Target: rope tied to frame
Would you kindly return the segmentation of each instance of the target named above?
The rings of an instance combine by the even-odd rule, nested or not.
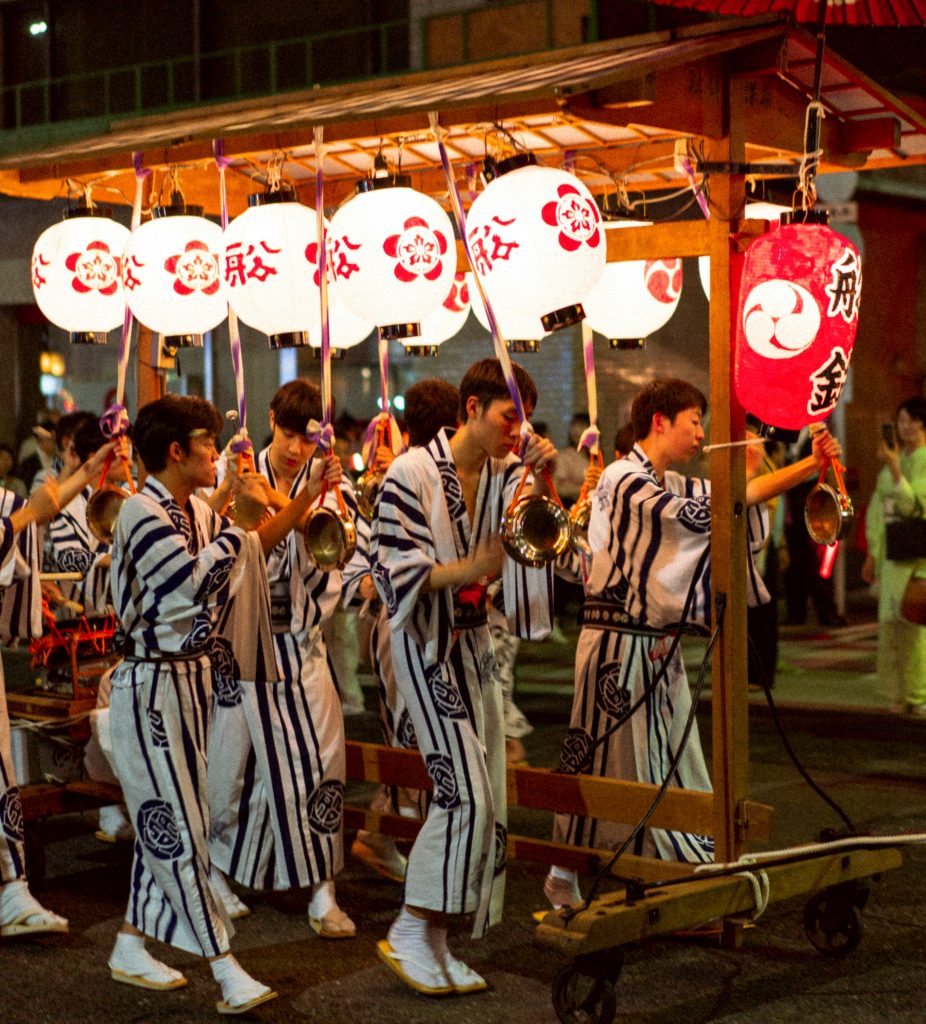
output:
[[[770,882],[767,872],[761,868],[756,871],[748,871],[736,872],[735,877],[741,877],[747,879],[752,887],[755,904],[755,908],[750,914],[750,920],[754,922],[759,919],[768,907],[770,896]],[[750,863],[747,857],[744,862]]]
[[[807,147],[812,133],[819,135],[819,127],[826,115],[825,105],[819,99],[809,103],[805,112],[805,127],[804,132],[805,148],[798,171],[798,183],[797,188],[801,195],[801,201],[802,209],[806,211],[813,207],[816,201],[816,190],[815,179],[818,162],[823,153],[823,149],[817,145],[812,151]]]

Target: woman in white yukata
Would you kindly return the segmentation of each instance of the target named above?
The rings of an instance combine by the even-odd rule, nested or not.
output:
[[[99,471],[112,446],[107,444],[95,457],[78,470],[59,488],[54,478],[48,478],[34,490],[28,502],[9,491],[0,488],[0,640],[25,639],[42,634],[38,549],[35,525],[49,522]],[[26,876],[22,801],[13,766],[10,730],[2,668],[0,663],[0,938],[35,934],[68,932],[68,921],[44,908],[29,891]]]
[[[143,407],[137,416],[134,436],[137,452],[149,474],[143,489],[124,503],[118,519],[112,554],[112,596],[124,633],[124,659],[113,672],[110,714],[114,762],[137,837],[126,917],[108,962],[113,980],[153,990],[168,990],[187,984],[184,975],[157,960],[144,948],[145,935],[207,958],[223,995],[215,1007],[223,1014],[243,1013],[277,994],[248,975],[228,951],[233,928],[210,881],[208,797],[206,763],[212,676],[208,646],[215,633],[217,614],[226,602],[249,587],[261,587],[260,542],[254,530],[268,505],[265,484],[253,476],[236,491],[236,523],[219,516],[192,492],[215,484],[216,440],[224,421],[213,405],[202,398],[169,395]]]
[[[676,379],[660,379],[647,386],[634,400],[631,416],[636,442],[629,454],[604,469],[594,495],[589,533],[592,557],[576,659],[576,684],[571,723],[561,751],[560,770],[661,785],[681,742],[692,704],[680,649],[665,664],[673,633],[680,627],[711,627],[710,535],[711,525],[710,480],[685,477],[669,468],[694,458],[705,436],[702,424],[707,399],[691,383]],[[815,443],[814,456],[772,474],[751,478],[747,484],[747,539],[752,554],[763,545],[768,526],[761,503],[818,472],[825,459],[840,453],[838,443],[824,432]],[[668,860],[700,862],[713,860],[713,838],[691,833],[653,829],[641,833],[632,852]],[[555,816],[554,842],[616,850],[631,832],[629,825],[570,815]],[[710,790],[711,784],[696,724],[673,775],[673,784],[690,790]],[[576,876],[572,870],[553,866],[543,888],[553,907],[581,903]],[[769,599],[750,556],[747,568],[748,599],[752,605]],[[679,622],[691,594],[686,621]]]
[[[434,790],[427,817],[408,858],[404,907],[377,950],[381,960],[412,988],[433,995],[475,992],[487,987],[486,981],[448,951],[446,927],[455,915],[475,913],[473,933],[477,937],[501,917],[506,856],[505,746],[500,685],[487,622],[485,600],[486,580],[501,573],[510,628],[518,635],[539,640],[549,632],[552,612],[552,569],[524,567],[504,554],[498,534],[501,519],[518,485],[523,465],[510,451],[518,440],[520,421],[499,361],[490,358],[473,365],[460,386],[460,427],[455,431],[441,430],[430,444],[397,457],[383,483],[373,532],[371,558],[374,579],[389,616],[394,679],[406,705]],[[554,464],[556,450],[550,441],[531,435],[523,460],[535,470]],[[514,367],[525,410],[533,410],[537,388],[520,366]],[[537,494],[547,490],[541,476],[532,485]]]

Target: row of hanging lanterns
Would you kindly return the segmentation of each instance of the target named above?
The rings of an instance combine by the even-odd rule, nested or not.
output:
[[[267,334],[274,348],[304,343],[316,335],[320,315],[315,214],[283,189],[252,197],[248,210],[232,221],[225,233],[174,190],[169,205],[154,207],[151,219],[130,233],[88,202],[39,236],[33,253],[32,274],[36,302],[49,320],[70,332],[73,341],[104,341],[107,332],[121,325],[126,304],[137,320],[155,332],[188,344],[219,324],[230,306],[244,323]],[[465,280],[456,280],[456,245],[450,217],[435,200],[412,189],[404,177],[383,175],[361,181],[356,195],[337,211],[326,228],[334,345],[345,346],[366,337],[374,326],[383,336],[414,345],[425,322],[431,333],[419,345],[432,349],[469,304]],[[606,245],[599,209],[581,180],[564,171],[537,166],[530,157],[493,165],[489,183],[473,204],[468,223],[469,243],[488,294],[511,298],[512,313],[531,322],[507,333],[532,340],[583,318],[581,302],[605,269]],[[452,316],[444,326],[427,320],[443,311]]]

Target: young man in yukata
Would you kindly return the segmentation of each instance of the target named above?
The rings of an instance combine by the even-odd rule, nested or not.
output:
[[[171,990],[187,983],[184,975],[154,958],[145,948],[146,935],[208,959],[222,996],[215,1006],[223,1014],[243,1013],[277,994],[248,975],[228,951],[233,931],[219,897],[210,883],[207,754],[212,679],[209,644],[215,633],[217,616],[227,602],[264,583],[259,571],[263,556],[255,528],[262,519],[268,500],[265,486],[256,476],[241,484],[236,495],[236,522],[217,515],[194,491],[215,486],[216,440],[224,421],[212,403],[197,397],[168,395],[141,408],[135,421],[135,448],[148,474],[143,490],[124,501],[118,520],[112,552],[111,595],[124,632],[124,657],[112,674],[110,719],[114,764],[137,836],[126,917],[108,962],[113,980],[152,990]]]
[[[211,746],[210,776],[214,822],[211,849],[214,862],[238,883],[257,889],[311,888],[307,919],[312,930],[325,939],[345,939],[355,936],[355,924],[336,902],[334,878],[343,866],[343,794],[346,775],[345,735],[342,708],[330,668],[320,623],[335,610],[341,590],[341,572],[322,572],[310,558],[301,530],[292,530],[270,549],[265,546],[270,591],[273,640],[279,682],[243,689],[240,713],[229,707],[218,708]],[[269,416],[272,440],[256,457],[256,467],[285,506],[297,505],[307,512],[327,482],[325,506],[336,509],[336,489],[340,488],[349,507],[355,511],[353,496],[343,480],[338,458],[314,458],[317,445],[305,434],[310,424],[322,418],[322,399],[317,384],[297,378],[282,386],[272,398]]]
[[[377,686],[384,743],[402,749],[417,749],[417,741],[405,701],[397,688],[392,665],[391,638],[388,613],[378,595],[372,578],[370,562],[370,540],[372,524],[362,516],[357,519],[357,548],[343,574],[343,597],[346,605],[358,607],[358,616],[370,623],[369,645],[370,659]],[[453,384],[440,378],[426,378],[416,382],[405,391],[404,423],[410,448],[428,444],[443,427],[456,427],[459,410],[459,391]],[[392,837],[378,832],[361,829],[352,845],[351,854],[381,876],[399,883],[404,882],[407,863]],[[419,789],[381,785],[371,801],[371,811],[421,819],[425,812],[425,794]],[[383,445],[375,454],[375,467],[385,470],[397,456],[390,446]]]
[[[702,424],[707,405],[704,395],[688,381],[662,378],[645,387],[633,401],[631,417],[636,442],[628,453],[605,468],[595,489],[588,535],[592,556],[576,658],[576,686],[570,727],[562,748],[559,769],[661,785],[681,741],[692,704],[680,648],[666,665],[672,632],[686,626],[711,627],[710,560],[711,503],[710,480],[686,477],[670,468],[696,457],[705,435]],[[815,442],[813,456],[775,473],[751,478],[747,484],[748,603],[752,605],[768,599],[751,557],[764,543],[768,524],[761,503],[818,472],[828,458],[840,452],[838,442],[823,432]],[[684,832],[650,829],[641,833],[630,852],[670,860],[701,862],[713,860],[713,838]],[[560,843],[616,849],[632,831],[629,825],[576,816],[556,815],[553,840]],[[689,789],[710,791],[711,783],[695,725],[673,776],[673,784]],[[546,878],[544,892],[554,907],[582,902],[574,871],[554,866]],[[680,621],[690,592],[691,602],[685,623]],[[628,713],[642,696],[641,706],[628,718]]]
[[[59,488],[53,476],[38,485],[27,502],[10,491],[0,488],[0,640],[25,639],[42,634],[42,626],[38,547],[36,527],[49,521],[91,480],[100,473],[104,460],[113,447],[108,444]],[[2,668],[0,663],[0,938],[34,934],[68,932],[68,921],[41,906],[29,891],[26,876],[22,801],[14,770],[9,723]]]
[[[479,936],[501,916],[506,856],[505,747],[501,690],[487,622],[485,595],[488,580],[501,573],[510,628],[519,635],[539,640],[550,631],[552,604],[552,568],[528,568],[505,555],[497,531],[524,469],[514,453],[521,425],[500,362],[488,358],[469,368],[460,386],[460,427],[441,430],[428,446],[410,449],[393,462],[383,483],[371,544],[372,575],[389,617],[393,671],[434,789],[427,816],[411,851],[406,870],[404,907],[377,950],[380,957],[408,986],[433,996],[472,992],[487,988],[486,980],[448,951],[447,926],[457,915],[475,914],[473,934]],[[530,469],[554,468],[556,450],[550,441],[530,434],[523,459]],[[513,367],[527,414],[536,405],[536,388],[523,368]],[[545,476],[538,474],[532,486],[535,493],[546,493]]]

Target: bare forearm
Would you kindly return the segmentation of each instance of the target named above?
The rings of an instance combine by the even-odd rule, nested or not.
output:
[[[812,455],[771,473],[762,474],[749,480],[746,487],[746,503],[751,506],[765,502],[814,476],[820,470],[817,461]]]

